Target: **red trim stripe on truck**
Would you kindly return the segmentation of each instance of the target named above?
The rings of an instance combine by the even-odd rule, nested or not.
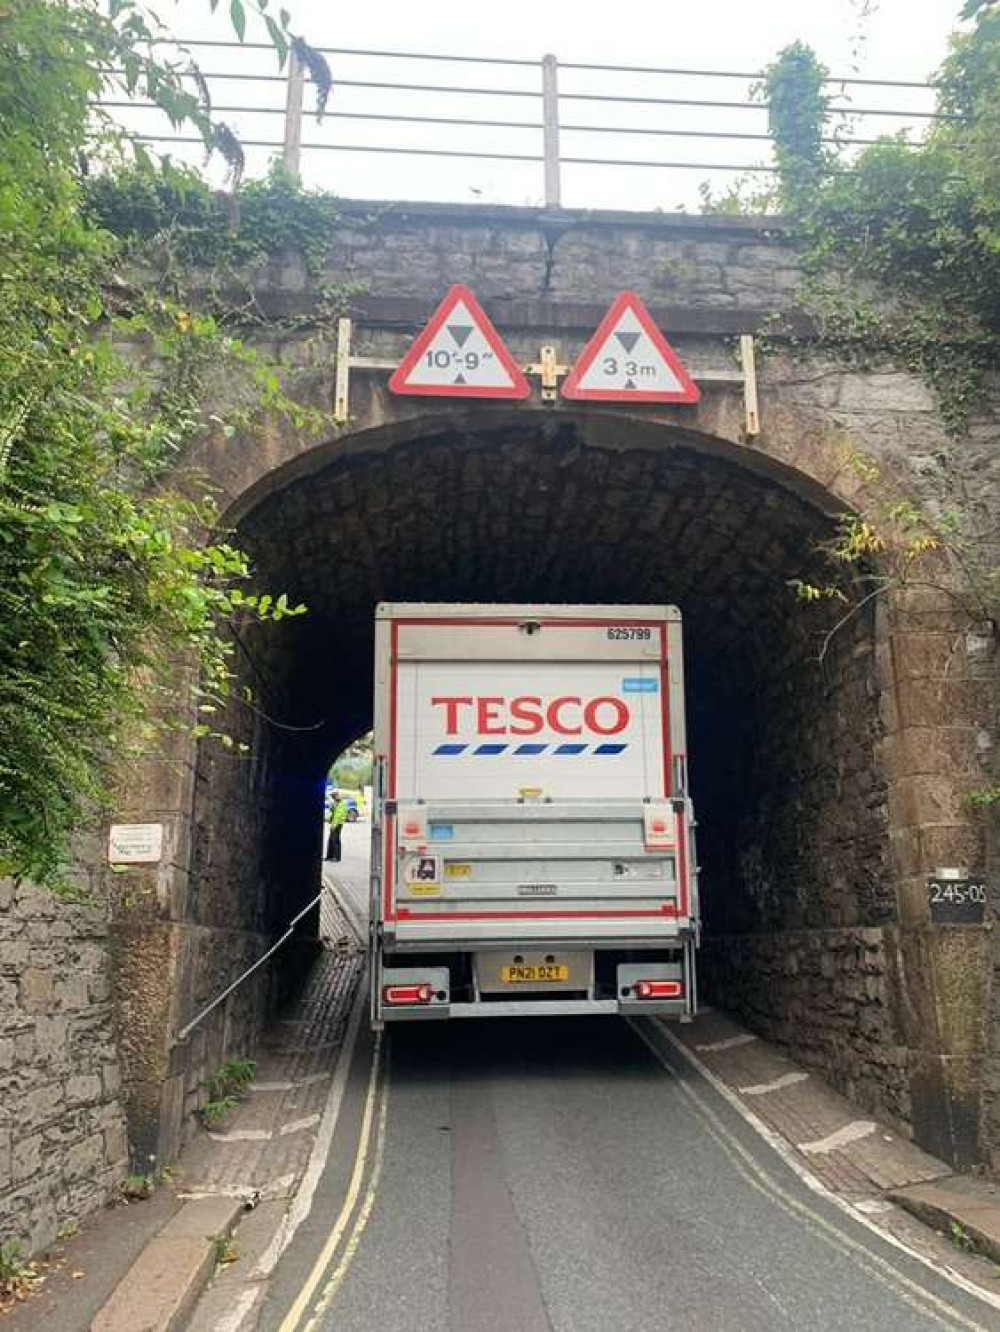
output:
[[[684,823],[681,813],[677,810],[679,906],[665,901],[658,908],[635,910],[450,912],[396,905],[394,891],[395,846],[393,816],[387,814],[383,824],[385,835],[385,880],[383,892],[383,920],[389,922],[399,919],[409,922],[478,921],[500,920],[551,921],[588,919],[603,920],[669,917],[686,917],[688,912],[687,854]],[[458,626],[503,627],[522,623],[521,617],[407,617],[390,620],[390,748],[387,779],[387,797],[396,801],[397,704],[399,628],[407,626]],[[660,702],[663,748],[663,797],[669,799],[672,791],[672,759],[669,723],[669,666],[667,648],[667,625],[664,620],[629,620],[630,626],[658,628],[660,641]],[[575,619],[538,620],[543,627],[614,627],[618,620],[581,618]]]

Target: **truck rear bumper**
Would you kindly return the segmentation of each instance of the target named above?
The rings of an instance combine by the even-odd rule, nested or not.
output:
[[[572,999],[529,1000],[525,999],[439,1004],[405,1008],[383,1008],[381,1016],[383,1021],[418,1021],[463,1018],[544,1017],[558,1016],[611,1015],[629,1016],[651,1014],[684,1017],[687,1008],[683,1000],[663,1001],[639,1001]]]

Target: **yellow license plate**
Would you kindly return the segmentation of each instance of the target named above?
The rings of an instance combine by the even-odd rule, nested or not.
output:
[[[529,984],[568,981],[570,974],[568,965],[548,964],[516,964],[501,967],[501,978],[504,983],[513,984]]]

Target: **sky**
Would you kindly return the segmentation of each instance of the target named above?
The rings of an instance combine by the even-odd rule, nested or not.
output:
[[[562,129],[562,156],[706,163],[692,169],[563,165],[562,202],[568,207],[699,208],[699,183],[708,180],[717,195],[735,178],[716,164],[767,162],[768,145],[750,139],[666,137],[647,132],[656,129],[762,133],[767,126],[764,111],[585,100],[584,95],[747,101],[747,80],[567,69],[571,62],[750,72],[765,66],[784,45],[798,38],[812,45],[834,76],[918,81],[929,78],[946,53],[948,34],[956,28],[959,0],[716,0],[552,3],[518,0],[438,3],[434,0],[378,0],[378,5],[331,4],[324,0],[284,0],[294,27],[315,46],[329,48],[335,88],[324,123],[306,119],[304,143],[460,149],[531,155],[541,153],[540,130],[354,120],[361,113],[538,122],[540,68],[350,55],[348,49],[455,55],[537,62],[546,52],[558,56],[562,124],[602,127],[602,131]],[[302,162],[303,182],[355,198],[534,204],[543,202],[542,166],[536,163],[306,149]],[[211,79],[215,104],[258,109],[219,113],[244,139],[280,139],[284,90],[280,83]],[[931,110],[933,101],[927,89],[837,87],[837,105],[854,108],[853,133],[864,138],[906,127],[918,135],[921,121],[855,114],[866,109]],[[213,16],[205,0],[160,1],[160,14],[180,38],[235,40],[224,0]],[[209,73],[275,73],[273,52],[198,48],[199,64]],[[426,84],[508,90],[503,93],[464,94],[353,87],[351,81]],[[272,150],[249,148],[248,175],[262,174]],[[129,125],[152,127],[151,112],[128,112]],[[200,163],[198,151],[174,146],[173,153]],[[648,133],[606,132],[610,126],[641,128]],[[247,39],[264,40],[251,26]]]

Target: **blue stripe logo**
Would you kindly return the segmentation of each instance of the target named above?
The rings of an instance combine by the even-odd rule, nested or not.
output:
[[[495,757],[506,753],[512,756],[568,756],[577,757],[588,754],[596,756],[617,756],[629,749],[626,743],[603,743],[594,745],[574,742],[557,744],[537,743],[525,743],[519,744],[493,743],[472,744],[462,743],[441,743],[432,750],[432,756],[453,757],[464,755],[471,757]]]

